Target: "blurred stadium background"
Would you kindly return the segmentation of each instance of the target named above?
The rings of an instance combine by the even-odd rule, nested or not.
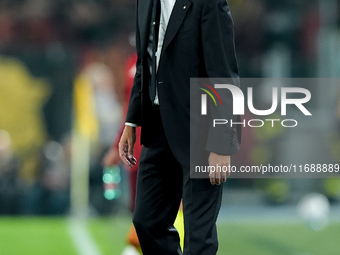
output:
[[[126,172],[122,169],[119,189],[121,196],[115,200],[111,192],[104,195],[102,157],[120,132],[126,103],[125,84],[135,70],[126,68],[127,62],[134,54],[134,0],[0,0],[0,255],[33,254],[89,254],[120,255],[126,244],[126,233],[130,227],[129,192]],[[255,179],[231,179],[226,183],[224,200],[219,220],[220,240],[220,254],[260,254],[325,255],[340,254],[340,178],[322,179]],[[312,78],[340,77],[340,0],[229,0],[235,24],[236,43],[241,77],[301,77]],[[233,159],[236,165],[280,164],[286,162],[299,164],[310,163],[340,163],[340,84],[315,84],[310,87],[313,97],[309,105],[310,111],[318,112],[319,119],[300,121],[298,130],[285,130],[278,128],[255,130],[245,128],[242,149]],[[301,198],[311,192],[324,194],[331,204],[326,226],[314,229],[303,222],[299,216],[296,207]],[[257,103],[264,105],[268,101],[266,97],[257,97]]]

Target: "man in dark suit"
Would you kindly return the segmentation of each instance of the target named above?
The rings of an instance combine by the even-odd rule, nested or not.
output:
[[[136,66],[137,70],[134,81],[124,130],[119,145],[120,157],[130,166],[136,164],[133,154],[133,146],[135,142],[135,127],[142,126],[141,142],[143,145],[139,165],[136,202],[133,220],[144,255],[182,254],[179,244],[179,236],[173,225],[181,200],[183,198],[185,233],[183,254],[198,255],[215,255],[218,248],[216,221],[221,204],[222,190],[221,183],[226,182],[229,172],[211,173],[208,179],[190,179],[190,77],[226,78],[238,79],[238,71],[234,43],[233,23],[227,2],[223,0],[137,0],[136,46],[138,58]],[[230,156],[238,150],[240,133],[235,127],[220,126],[216,135],[208,128],[203,128],[207,138],[202,140],[200,150],[205,152],[205,160],[212,166],[229,166]],[[221,96],[227,106],[222,112],[227,119],[237,119],[232,114],[231,93],[226,91]],[[210,140],[218,135],[218,139]]]

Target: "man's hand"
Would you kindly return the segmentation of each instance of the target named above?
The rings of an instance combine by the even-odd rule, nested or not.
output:
[[[134,127],[129,126],[125,126],[124,130],[119,143],[119,155],[122,161],[126,164],[131,168],[137,163],[136,158],[135,159],[133,155],[134,153],[134,145],[136,141],[136,132]]]
[[[215,166],[215,171],[215,172],[211,172],[209,176],[210,176],[210,181],[212,185],[219,185],[223,182],[226,182],[227,178],[230,174],[230,156],[222,155],[211,152],[208,160],[209,162],[209,166]],[[220,166],[221,171],[216,171],[217,170],[217,166]],[[222,171],[223,167],[229,171]]]

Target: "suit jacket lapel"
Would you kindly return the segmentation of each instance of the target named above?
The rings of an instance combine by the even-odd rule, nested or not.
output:
[[[140,32],[141,47],[141,51],[142,57],[143,59],[145,57],[146,49],[147,49],[149,36],[151,23],[152,5],[153,0],[138,0],[138,24]]]
[[[173,39],[180,27],[182,23],[191,4],[191,0],[176,0],[176,2],[172,11],[169,22],[167,28],[163,44],[161,55],[162,56],[167,47]]]

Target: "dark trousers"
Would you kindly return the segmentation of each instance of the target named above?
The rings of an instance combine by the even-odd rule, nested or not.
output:
[[[153,145],[148,147],[143,147],[140,158],[137,182],[137,191],[135,208],[133,220],[143,253],[143,255],[174,255],[182,254],[179,242],[179,236],[177,231],[173,226],[179,207],[181,199],[183,199],[185,232],[184,249],[183,255],[213,255],[217,253],[218,245],[216,226],[216,221],[221,204],[222,192],[222,186],[217,186],[211,185],[209,179],[190,179],[189,166],[180,165],[174,156],[167,142],[161,122],[158,106],[155,106],[152,113],[155,125],[154,135],[155,139]]]

